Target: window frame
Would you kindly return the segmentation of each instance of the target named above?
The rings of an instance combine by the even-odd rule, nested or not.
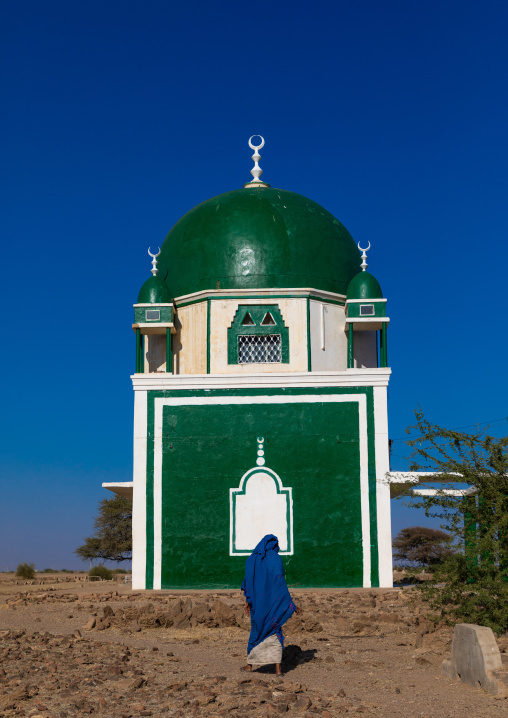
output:
[[[289,330],[285,325],[283,317],[277,304],[265,304],[253,305],[239,304],[232,322],[228,330],[228,364],[246,366],[266,365],[275,366],[289,363]],[[238,353],[238,338],[240,336],[257,336],[280,335],[281,339],[281,362],[258,362],[240,363]],[[276,324],[260,325],[267,312],[271,314]],[[248,312],[254,323],[253,325],[241,325],[244,318]]]
[[[360,317],[374,317],[375,315],[375,308],[374,304],[368,303],[364,303],[366,304],[360,304],[360,308],[359,313]],[[367,309],[370,311],[365,312],[362,310]]]

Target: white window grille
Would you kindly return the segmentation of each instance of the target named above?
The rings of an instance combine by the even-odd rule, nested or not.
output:
[[[238,363],[274,363],[281,362],[281,335],[240,335],[238,338]]]

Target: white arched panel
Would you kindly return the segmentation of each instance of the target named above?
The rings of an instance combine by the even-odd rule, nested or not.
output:
[[[279,538],[280,554],[293,554],[292,521],[292,491],[290,487],[283,487],[278,475],[269,469],[257,468],[249,471],[241,478],[239,489],[230,489],[230,555],[249,555],[262,538],[268,534],[273,534]]]

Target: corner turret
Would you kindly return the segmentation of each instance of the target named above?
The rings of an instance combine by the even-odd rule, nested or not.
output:
[[[386,300],[383,295],[379,282],[374,276],[367,271],[366,253],[370,248],[370,241],[368,247],[364,249],[357,245],[362,253],[361,271],[349,282],[346,299],[346,328],[348,332],[348,342],[347,369],[364,368],[387,367],[387,326],[390,320],[386,316]],[[379,333],[379,347],[378,344],[378,331]]]
[[[173,373],[173,360],[171,335],[176,332],[174,324],[174,306],[170,291],[162,278],[158,277],[157,260],[161,250],[156,254],[152,254],[149,247],[148,253],[152,258],[152,276],[145,281],[140,290],[138,297],[138,301],[134,306],[134,323],[132,327],[136,334],[136,373],[146,373],[162,372]]]

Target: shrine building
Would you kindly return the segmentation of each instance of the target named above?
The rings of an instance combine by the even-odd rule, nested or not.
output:
[[[103,486],[133,499],[133,589],[239,588],[246,558],[265,533],[278,535],[288,585],[302,587],[392,586],[392,564],[387,407],[388,368],[386,299],[376,278],[367,271],[366,249],[360,250],[345,226],[317,202],[287,190],[275,189],[260,179],[259,152],[265,141],[253,145],[253,179],[242,187],[202,202],[185,214],[169,232],[158,253],[152,252],[152,273],[142,285],[134,307],[135,369],[132,379],[134,394],[134,481]]]

